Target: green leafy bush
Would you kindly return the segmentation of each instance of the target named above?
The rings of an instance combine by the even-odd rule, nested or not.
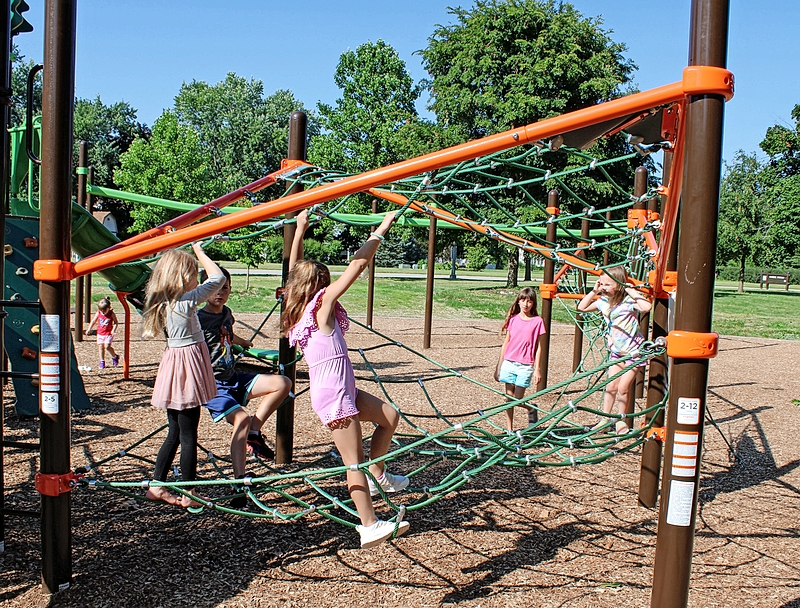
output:
[[[484,270],[487,264],[489,251],[487,247],[479,243],[477,243],[469,247],[466,253],[466,265],[469,270],[479,271]]]

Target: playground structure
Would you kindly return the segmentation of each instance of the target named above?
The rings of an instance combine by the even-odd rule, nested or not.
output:
[[[69,487],[73,478],[69,464],[69,379],[62,362],[68,361],[69,313],[69,280],[144,257],[155,252],[359,192],[366,191],[401,205],[491,236],[593,275],[600,271],[578,254],[560,251],[417,203],[416,197],[385,190],[383,186],[523,145],[552,142],[576,132],[583,139],[591,128],[591,140],[623,126],[627,129],[651,116],[653,107],[662,110],[658,118],[663,127],[669,115],[676,129],[667,130],[674,171],[662,191],[668,200],[661,214],[661,247],[655,269],[645,285],[656,299],[654,322],[665,328],[666,288],[677,287],[676,329],[667,340],[668,354],[673,357],[664,461],[673,463],[676,435],[696,448],[690,476],[671,467],[664,470],[652,600],[654,606],[686,605],[700,464],[697,448],[702,442],[708,359],[715,354],[715,336],[709,334],[723,102],[732,95],[733,77],[724,69],[727,23],[727,4],[696,1],[693,13],[691,64],[680,82],[383,168],[300,191],[300,179],[283,199],[192,226],[191,222],[275,180],[267,177],[176,221],[73,263],[69,259],[69,235],[60,230],[70,212],[70,147],[71,121],[72,85],[74,70],[74,5],[66,2],[49,2],[47,31],[53,35],[45,57],[41,218],[42,232],[40,259],[34,264],[34,277],[41,282],[41,354],[48,353],[58,372],[55,382],[40,389],[42,467],[38,484],[42,497],[43,578],[46,591],[55,592],[69,584],[71,573],[69,558]],[[308,169],[305,163],[288,161],[283,166],[284,178]],[[544,296],[557,294],[555,277],[546,270]],[[646,212],[632,215],[633,226],[644,229],[650,220]],[[683,272],[671,276],[673,261],[676,252]],[[660,462],[660,445],[649,441],[644,452],[657,450]],[[674,222],[681,202],[681,227]],[[680,251],[672,244],[680,230]],[[665,131],[658,129],[660,141]]]

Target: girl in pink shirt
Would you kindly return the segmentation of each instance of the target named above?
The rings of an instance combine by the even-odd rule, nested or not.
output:
[[[501,331],[505,336],[494,375],[495,380],[505,384],[505,392],[509,401],[522,399],[527,389],[532,383],[535,389],[541,378],[541,345],[539,338],[546,332],[542,318],[538,316],[536,294],[534,288],[526,287],[521,290],[509,309]],[[506,409],[508,431],[513,431],[514,407]],[[538,420],[537,410],[527,405],[529,424],[535,424]]]
[[[370,447],[370,460],[386,455],[399,419],[397,410],[377,397],[356,388],[353,369],[343,334],[350,328],[347,314],[338,300],[355,281],[371,261],[395,218],[393,213],[388,214],[353,257],[349,265],[336,281],[331,282],[329,268],[318,262],[303,260],[303,236],[309,225],[307,211],[299,213],[290,258],[291,272],[286,287],[282,325],[291,345],[299,345],[309,369],[309,389],[312,408],[332,433],[334,443],[345,465],[351,467],[347,473],[348,490],[361,520],[358,530],[362,548],[372,547],[392,537],[408,531],[409,523],[401,520],[398,524],[377,519],[370,496],[385,492],[395,492],[404,489],[410,481],[406,476],[389,474],[383,462],[370,465],[369,469],[377,484],[356,466],[365,461],[362,440],[361,421],[373,422],[377,427],[373,434]]]

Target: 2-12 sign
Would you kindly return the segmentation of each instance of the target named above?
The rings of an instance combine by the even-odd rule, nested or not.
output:
[[[678,398],[678,403],[677,422],[680,424],[694,425],[699,424],[700,400],[699,398]]]

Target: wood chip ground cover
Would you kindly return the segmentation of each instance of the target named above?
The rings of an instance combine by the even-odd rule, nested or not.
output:
[[[73,580],[71,588],[49,599],[41,596],[38,519],[6,518],[5,552],[0,555],[0,606],[189,606],[332,607],[433,606],[504,607],[510,605],[552,607],[649,606],[658,512],[637,506],[640,448],[596,465],[552,468],[492,468],[435,504],[410,514],[411,530],[406,536],[370,550],[359,550],[355,531],[314,515],[291,523],[258,520],[208,511],[196,516],[178,508],[134,500],[105,491],[77,490],[72,494]],[[710,368],[708,408],[718,427],[706,427],[689,605],[693,607],[736,606],[781,607],[800,606],[800,446],[799,386],[800,342],[724,337]],[[72,418],[72,463],[74,467],[112,455],[161,426],[165,417],[148,405],[163,342],[131,339],[131,379],[123,380],[121,368],[98,370],[94,342],[76,343],[79,364],[94,368],[83,375],[93,408]],[[496,388],[492,375],[501,342],[496,321],[436,319],[433,324],[432,348],[423,354]],[[39,458],[17,449],[5,449],[6,509],[31,509],[39,505],[32,481]],[[311,462],[332,450],[329,432],[318,423],[304,394],[296,403],[295,463]],[[430,383],[433,401],[450,414],[471,412],[499,401],[483,388],[452,380]],[[400,349],[365,351],[378,373],[385,378],[412,378],[428,369],[415,358],[398,355]],[[377,318],[376,329],[418,351],[422,344],[422,319]],[[572,359],[572,327],[554,327],[549,382],[567,377]],[[11,385],[7,385],[4,406],[7,440],[37,441],[38,421],[18,418],[13,407]],[[101,468],[107,478],[131,481],[149,476],[151,463],[120,457]],[[213,424],[205,412],[201,419],[201,445],[222,457],[226,454],[229,426]],[[392,385],[389,390],[403,411],[422,412],[429,408],[417,385]],[[353,327],[348,340],[350,347],[368,347],[380,341],[360,327]],[[261,323],[258,315],[238,315],[243,336]],[[137,450],[152,460],[163,437],[160,433]],[[257,346],[273,347],[277,330],[269,325]],[[201,452],[199,469],[204,480],[217,476]],[[352,354],[358,377],[369,375],[357,352]],[[299,365],[298,390],[308,382],[303,363]],[[329,489],[344,498],[343,484],[335,480]],[[274,421],[269,422],[264,435],[274,439]],[[392,466],[399,471],[412,462],[401,460]],[[359,387],[375,392],[375,385],[360,381]],[[728,443],[739,457],[732,461]]]

